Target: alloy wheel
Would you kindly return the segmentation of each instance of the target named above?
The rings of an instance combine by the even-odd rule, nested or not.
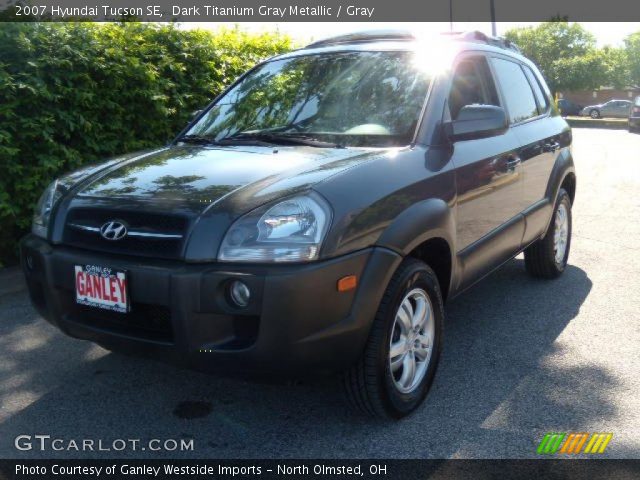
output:
[[[561,202],[556,212],[555,219],[554,242],[554,251],[556,264],[561,265],[563,263],[567,246],[569,225],[567,207]]]
[[[389,362],[394,385],[401,393],[411,393],[420,385],[425,376],[431,359],[434,346],[435,326],[434,311],[428,295],[423,289],[417,288],[408,292],[403,299],[396,313],[390,341],[389,356]]]

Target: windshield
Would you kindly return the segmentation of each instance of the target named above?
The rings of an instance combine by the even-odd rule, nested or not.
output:
[[[208,138],[213,142],[227,140],[231,137],[245,138],[262,134],[261,139],[277,144],[279,139],[297,137],[318,140],[317,147],[332,144],[343,146],[396,146],[409,144],[413,137],[430,81],[429,76],[418,67],[412,52],[372,52],[368,51],[308,55],[271,61],[259,66],[228,92],[185,134],[189,136]]]

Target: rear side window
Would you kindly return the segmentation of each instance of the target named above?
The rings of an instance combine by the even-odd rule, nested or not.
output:
[[[522,69],[523,68],[529,80],[530,84],[532,88],[538,104],[539,113],[541,114],[547,111],[549,106],[549,102],[548,98],[544,93],[537,77],[529,67],[523,65]]]
[[[518,123],[538,115],[537,107],[533,92],[524,72],[519,64],[511,61],[497,58],[492,58],[498,80],[506,103],[511,123]]]
[[[499,101],[495,86],[485,57],[483,56],[465,58],[459,62],[455,69],[452,80],[451,88],[448,99],[450,114],[452,120],[456,119],[462,107],[469,105],[478,104],[499,106]]]

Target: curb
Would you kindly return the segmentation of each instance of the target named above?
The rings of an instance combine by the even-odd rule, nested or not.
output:
[[[625,130],[628,129],[628,121],[625,119],[618,120],[602,119],[581,118],[577,118],[564,118],[572,128],[596,128]]]

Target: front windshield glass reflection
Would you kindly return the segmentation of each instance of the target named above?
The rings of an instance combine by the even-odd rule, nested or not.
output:
[[[417,66],[413,52],[393,51],[375,52],[368,51],[314,54],[267,62],[253,71],[223,97],[188,131],[187,135],[209,138],[213,141],[227,140],[231,137],[243,137],[269,134],[268,140],[276,142],[283,137],[301,137],[348,146],[389,146],[406,145],[412,140],[430,81],[429,75]]]

